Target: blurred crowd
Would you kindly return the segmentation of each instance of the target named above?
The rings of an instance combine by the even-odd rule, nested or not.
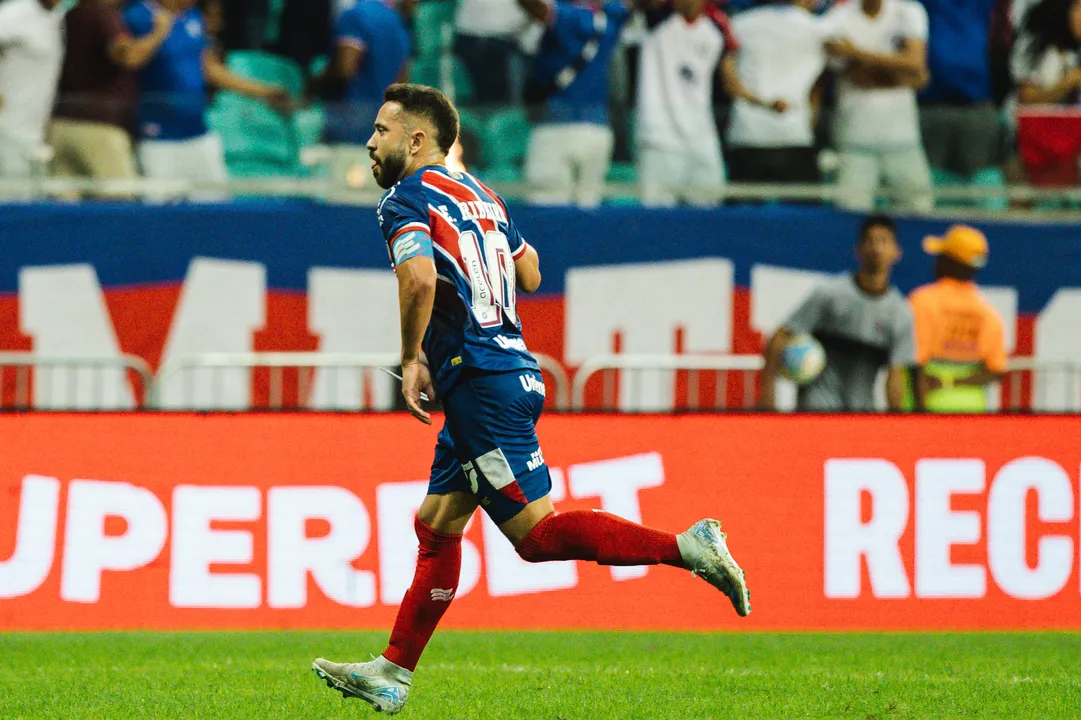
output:
[[[28,178],[40,173],[114,181],[143,177],[214,184],[233,176],[296,175],[309,171],[299,159],[306,146],[326,147],[330,171],[350,187],[364,184],[367,173],[366,141],[385,86],[404,79],[436,85],[453,95],[463,112],[456,160],[496,181],[521,183],[533,202],[596,206],[610,180],[634,182],[640,202],[650,206],[709,205],[723,201],[727,182],[834,184],[839,205],[864,212],[880,206],[918,214],[934,208],[936,188],[958,182],[1001,188],[1013,182],[1076,184],[1081,133],[1074,107],[1081,93],[1081,0],[778,0],[767,2],[696,0],[354,0],[0,0],[0,179]]]

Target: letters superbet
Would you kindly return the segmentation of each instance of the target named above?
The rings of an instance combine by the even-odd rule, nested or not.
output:
[[[906,418],[901,417],[551,416],[544,421],[545,458],[552,470],[553,498],[559,510],[598,508],[641,522],[677,527],[708,511],[723,518],[755,583],[756,613],[741,624],[760,629],[974,629],[1081,628],[1079,492],[1081,417]],[[124,414],[120,415],[0,414],[5,451],[0,457],[0,629],[375,627],[388,624],[414,573],[413,517],[423,497],[431,438],[400,416]],[[446,623],[459,628],[585,628],[714,630],[735,627],[729,613],[717,612],[715,592],[641,567],[601,567],[572,562],[527,565],[484,516],[466,531],[461,584]]]

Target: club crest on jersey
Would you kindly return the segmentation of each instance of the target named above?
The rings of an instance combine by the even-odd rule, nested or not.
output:
[[[507,217],[502,207],[495,203],[484,201],[466,201],[457,203],[458,210],[465,220],[491,220],[504,223],[507,223]]]

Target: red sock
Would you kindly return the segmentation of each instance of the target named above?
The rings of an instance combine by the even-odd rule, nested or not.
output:
[[[559,560],[591,560],[603,565],[645,565],[666,564],[681,568],[686,567],[679,551],[675,535],[639,525],[609,513],[590,511],[574,511],[548,515],[537,524],[516,548],[521,557],[530,562],[541,562]]]
[[[417,518],[414,526],[419,540],[418,558],[413,582],[402,600],[391,635],[389,645],[383,654],[386,659],[410,671],[414,670],[423,651],[456,592],[460,576],[462,535],[445,534],[433,530]]]

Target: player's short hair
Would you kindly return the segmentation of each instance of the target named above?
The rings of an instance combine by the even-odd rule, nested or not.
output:
[[[397,83],[389,86],[384,92],[384,101],[398,103],[408,113],[422,117],[430,122],[436,131],[436,140],[441,151],[445,154],[449,152],[459,134],[459,114],[446,95],[436,88],[417,84],[405,83]]]
[[[888,230],[896,235],[896,227],[892,218],[885,214],[874,214],[862,219],[859,230],[858,243],[861,243],[868,238],[870,231],[875,228],[883,228]]]

